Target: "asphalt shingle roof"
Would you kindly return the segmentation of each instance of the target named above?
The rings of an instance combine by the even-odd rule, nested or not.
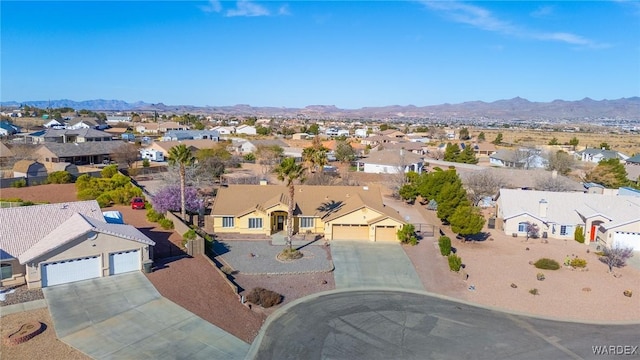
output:
[[[93,142],[71,143],[46,143],[41,146],[47,149],[59,157],[88,156],[108,154],[112,154],[125,144],[124,141],[116,140],[114,141],[101,141]]]

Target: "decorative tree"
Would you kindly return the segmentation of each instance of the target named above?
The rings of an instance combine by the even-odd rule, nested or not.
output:
[[[179,185],[168,185],[157,192],[154,196],[151,201],[153,208],[159,213],[165,214],[168,211],[180,211],[182,208],[182,193]],[[196,212],[200,209],[202,202],[198,195],[197,189],[193,187],[186,187],[184,192],[185,198],[185,206],[186,210],[192,213]]]
[[[456,208],[454,212],[449,219],[452,231],[466,238],[471,235],[477,234],[481,232],[485,222],[485,219],[477,208],[468,205],[464,205]]]
[[[455,182],[444,185],[440,193],[435,197],[438,204],[437,215],[444,223],[450,223],[450,218],[458,207],[461,206],[468,205],[466,190],[463,187],[459,179]]]
[[[581,226],[577,226],[574,232],[574,240],[580,243],[584,243],[585,241],[585,237],[584,228]]]
[[[573,151],[575,151],[577,146],[579,143],[579,139],[577,137],[573,137],[569,142],[569,145],[571,145],[573,149]]]
[[[287,157],[274,169],[274,173],[276,173],[279,180],[284,181],[289,190],[289,201],[287,221],[287,246],[289,251],[292,252],[293,219],[295,204],[295,188],[294,186],[296,181],[304,182],[304,174],[305,168],[301,165],[296,163],[294,158]]]
[[[628,259],[633,256],[633,250],[631,247],[627,247],[615,244],[611,247],[605,247],[603,250],[603,256],[599,257],[600,261],[608,265],[609,269],[609,273],[613,271],[613,267],[617,267],[620,268],[625,266]]]
[[[585,176],[585,180],[589,182],[594,182],[602,185],[608,188],[617,188],[628,185],[630,182],[627,177],[627,173],[623,164],[616,158],[609,159],[600,161],[598,165]]]
[[[445,149],[444,158],[445,161],[455,162],[458,158],[460,154],[460,149],[458,145],[456,144],[448,143]]]
[[[402,243],[407,243],[412,245],[416,245],[418,241],[415,232],[415,226],[412,224],[404,224],[401,229],[397,231],[397,236],[398,240]]]
[[[503,136],[502,133],[498,133],[496,137],[492,142],[492,144],[496,145],[500,145],[501,144],[503,140]]]
[[[181,216],[183,220],[186,220],[186,201],[185,197],[186,181],[186,167],[191,165],[194,163],[195,159],[192,154],[190,149],[185,146],[184,144],[180,144],[171,148],[168,153],[168,162],[172,165],[178,165],[179,169],[180,183],[181,205]]]

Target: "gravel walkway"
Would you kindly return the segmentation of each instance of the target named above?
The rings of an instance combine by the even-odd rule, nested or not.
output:
[[[267,241],[232,241],[228,242],[216,242],[215,249],[221,259],[234,270],[245,275],[256,275],[301,274],[324,272],[331,272],[334,268],[329,249],[327,246],[310,245],[299,250],[304,254],[303,258],[294,261],[284,262],[277,259],[277,255],[283,250],[285,246],[276,246],[272,245]]]

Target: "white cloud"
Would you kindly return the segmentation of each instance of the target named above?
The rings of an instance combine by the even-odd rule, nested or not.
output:
[[[280,7],[278,11],[278,15],[284,15],[282,16],[291,15],[288,4],[285,4]]]
[[[241,0],[236,3],[236,8],[228,10],[225,14],[225,16],[230,17],[244,16],[246,17],[269,16],[270,14],[269,10],[262,6],[247,0]]]
[[[555,10],[555,7],[550,5],[544,5],[546,6],[541,6],[537,9],[529,14],[531,15],[531,16],[539,18],[548,17],[554,14]]]
[[[420,2],[428,8],[455,22],[466,24],[483,30],[500,33],[505,35],[547,41],[554,41],[591,48],[603,48],[608,47],[611,45],[596,42],[579,35],[565,32],[547,32],[529,29],[525,27],[516,25],[498,18],[487,9],[474,5],[467,4],[455,1],[431,1],[421,0]],[[551,9],[544,10],[540,8],[540,14],[551,14]]]
[[[213,12],[219,13],[222,9],[220,1],[216,0],[209,0],[207,5],[201,6],[200,7],[201,10],[208,13]]]

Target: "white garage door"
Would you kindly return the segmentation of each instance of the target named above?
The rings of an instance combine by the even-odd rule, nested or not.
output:
[[[44,287],[96,278],[101,276],[101,256],[94,256],[85,258],[67,260],[43,264],[41,265],[42,283],[42,287]]]
[[[110,275],[113,275],[128,272],[141,270],[140,259],[140,255],[139,250],[133,250],[129,251],[114,253],[110,254],[109,257]]]
[[[630,247],[636,251],[640,251],[640,233],[634,232],[614,232],[614,244],[619,246]]]

